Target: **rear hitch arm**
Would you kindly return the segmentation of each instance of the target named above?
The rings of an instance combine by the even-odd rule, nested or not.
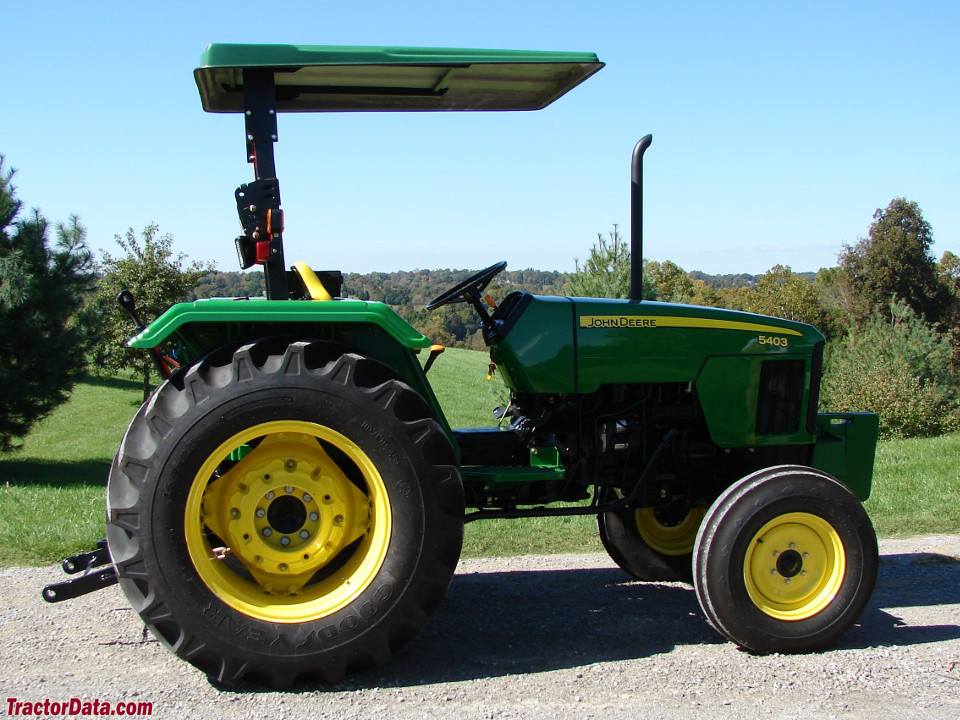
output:
[[[68,557],[62,561],[61,566],[65,573],[73,575],[83,573],[78,577],[45,586],[42,592],[43,599],[51,603],[58,602],[90,593],[117,583],[118,579],[115,567],[111,564],[106,539],[101,539],[94,550]]]

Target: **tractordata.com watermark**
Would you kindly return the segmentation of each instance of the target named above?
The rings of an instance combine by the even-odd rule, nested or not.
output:
[[[74,697],[67,700],[57,701],[46,699],[39,701],[22,701],[17,698],[7,697],[7,716],[14,716],[148,716],[152,715],[153,703],[142,701],[136,702],[132,701],[112,703],[95,699],[83,699]]]

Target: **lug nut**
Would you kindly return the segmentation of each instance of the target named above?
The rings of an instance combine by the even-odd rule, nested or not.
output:
[[[286,486],[285,485],[284,490],[286,494],[292,494],[294,490],[295,489],[291,486]]]
[[[299,534],[302,539],[307,539],[309,536],[309,532],[306,530],[301,530]]]
[[[272,490],[265,494],[266,499],[270,500],[274,499],[275,495],[274,490],[273,492]]]
[[[235,519],[240,517],[240,511],[239,509],[234,507],[230,509],[230,516]]]
[[[264,527],[262,531],[262,535],[265,537],[270,537],[272,534],[272,529],[269,527]]]
[[[257,508],[255,512],[256,517],[261,518],[263,518],[266,514],[264,509],[262,508]]]
[[[285,467],[287,471],[292,472],[296,469],[297,465],[296,460],[292,459],[288,459],[285,463]]]
[[[309,516],[310,521],[315,522],[319,519],[319,516],[317,512],[310,512],[308,518]]]
[[[304,503],[308,503],[312,501],[312,497],[307,493],[303,493],[302,499]]]
[[[334,518],[334,522],[338,525],[343,524],[344,520],[344,516],[342,515],[336,515]]]
[[[280,540],[280,544],[284,546],[290,545],[289,544],[291,539],[287,536],[282,536]]]

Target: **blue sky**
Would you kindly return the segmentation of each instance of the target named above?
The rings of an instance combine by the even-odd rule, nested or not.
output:
[[[306,260],[315,267],[359,272],[441,267],[478,268],[506,259],[512,268],[573,270],[573,258],[585,258],[596,237],[616,223],[629,233],[629,155],[639,136],[654,134],[645,165],[645,256],[712,273],[763,272],[779,262],[801,272],[834,265],[842,245],[865,235],[874,211],[899,195],[917,201],[934,230],[936,257],[948,249],[960,255],[960,2],[673,2],[378,2],[51,2],[36,0],[3,8],[1,152],[15,169],[19,198],[55,221],[77,212],[88,229],[91,248],[117,252],[112,236],[155,221],[189,257],[237,270],[232,240],[239,231],[232,190],[253,177],[245,158],[241,117],[203,113],[192,72],[208,42],[481,47],[595,52],[608,66],[564,98],[538,113],[281,115],[277,159],[287,225],[287,260]]]

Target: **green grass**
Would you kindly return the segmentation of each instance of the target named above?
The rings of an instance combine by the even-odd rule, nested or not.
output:
[[[481,520],[465,525],[463,557],[513,556],[527,554],[535,554],[603,552],[597,532],[595,516],[578,517]],[[495,426],[497,422],[492,413],[493,407],[507,405],[510,397],[498,375],[487,381],[489,359],[487,353],[458,349],[448,349],[436,362],[429,372],[429,377],[452,428]]]
[[[880,536],[906,536],[931,533],[960,533],[960,434],[935,438],[887,441],[880,443],[877,453],[872,494],[865,505]]]
[[[121,379],[89,378],[77,386],[71,400],[34,428],[21,452],[0,456],[0,566],[46,564],[91,547],[104,533],[105,478],[121,437],[141,400],[139,384]],[[941,438],[884,442],[878,449],[873,495],[866,505],[880,536],[960,532],[960,434]],[[464,557],[602,551],[592,517],[480,521],[466,525]],[[496,424],[491,409],[508,401],[501,379],[486,380],[487,354],[451,348],[437,360],[429,376],[452,427],[489,426]]]
[[[71,399],[33,429],[20,453],[0,454],[0,566],[41,564],[53,562],[78,551],[92,548],[96,540],[104,536],[104,509],[106,476],[122,436],[142,397],[141,386],[135,382],[112,378],[89,378],[76,386]]]
[[[461,349],[447,349],[435,362],[427,374],[451,427],[482,427],[493,426],[498,424],[491,411],[498,406],[506,407],[509,401],[509,394],[499,376],[495,375],[491,380],[487,380],[489,360],[487,353]]]

